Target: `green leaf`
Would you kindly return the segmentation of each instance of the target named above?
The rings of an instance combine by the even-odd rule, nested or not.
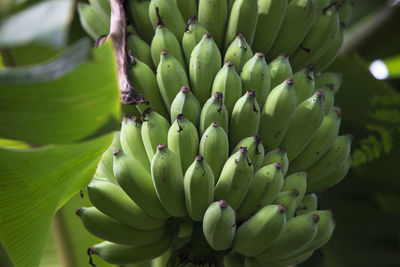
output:
[[[38,266],[48,236],[50,224],[55,211],[81,189],[85,187],[93,176],[97,165],[103,153],[111,143],[112,138],[111,134],[88,141],[76,144],[62,145],[53,145],[39,148],[19,149],[0,148],[0,238],[8,253],[16,266]]]
[[[23,67],[0,70],[0,137],[18,140],[23,140],[33,144],[40,144],[71,143],[86,140],[109,132],[119,127],[120,113],[120,106],[117,75],[117,69],[111,42],[108,42],[90,54],[90,42],[85,38],[72,46],[61,56],[47,64],[30,67]]]

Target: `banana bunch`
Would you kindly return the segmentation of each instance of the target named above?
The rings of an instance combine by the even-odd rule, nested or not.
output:
[[[333,100],[343,81],[342,73],[321,72],[336,58],[343,39],[343,27],[348,22],[353,1],[307,0],[129,0],[128,5],[132,20],[127,39],[128,71],[132,86],[148,101],[136,106],[141,118],[126,114],[112,145],[104,154],[93,180],[87,188],[92,207],[78,208],[77,213],[88,232],[106,241],[89,248],[89,255],[97,255],[107,262],[119,265],[151,261],[152,266],[271,266],[282,267],[302,263],[330,239],[336,226],[330,210],[317,210],[318,202],[316,193],[335,185],[345,177],[352,163],[350,152],[352,139],[351,134],[339,135],[342,112]],[[79,3],[78,10],[83,28],[95,39],[107,33],[110,12],[108,0],[91,0],[89,4]]]

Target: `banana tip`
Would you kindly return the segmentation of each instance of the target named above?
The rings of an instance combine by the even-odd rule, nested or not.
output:
[[[228,205],[227,201],[223,200],[219,200],[218,203],[218,204],[220,208],[224,208],[228,207]]]
[[[220,125],[219,122],[212,122],[211,125],[213,127],[218,127]]]
[[[81,216],[83,208],[81,207],[77,208],[77,209],[75,213],[77,216]]]
[[[279,55],[285,58],[288,58],[289,57],[289,53],[285,52],[284,52]]]
[[[195,157],[195,160],[199,162],[201,162],[205,159],[200,155],[199,155]]]
[[[181,92],[185,93],[190,92],[190,88],[188,86],[184,86],[181,88]]]
[[[277,162],[275,162],[272,164],[276,167],[274,168],[281,169],[281,164]]]
[[[118,156],[121,152],[121,150],[120,149],[116,149],[113,151],[113,155],[116,156]]]
[[[227,61],[227,63],[226,61],[224,65],[229,66],[234,66],[234,63],[230,61]]]
[[[164,144],[160,144],[157,146],[157,150],[162,150],[166,148],[166,145]]]
[[[318,223],[320,219],[320,217],[316,214],[312,214],[312,218],[316,224],[317,223]]]
[[[286,211],[286,207],[283,205],[279,204],[278,207],[279,209],[282,213]]]
[[[264,54],[261,52],[256,52],[255,55],[259,57],[264,57]]]

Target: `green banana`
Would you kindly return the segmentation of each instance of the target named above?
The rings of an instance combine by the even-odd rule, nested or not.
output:
[[[129,59],[130,67],[128,71],[129,79],[132,85],[149,103],[153,109],[166,118],[169,118],[169,115],[166,109],[159,89],[157,83],[156,77],[150,67],[149,67],[144,63],[137,59],[130,53],[128,57]],[[142,112],[145,110],[141,110]]]
[[[253,48],[255,51],[259,51],[263,53],[267,53],[272,46],[278,34],[285,16],[286,11],[288,4],[288,0],[258,0],[258,19],[256,27],[255,37],[253,43]]]
[[[333,215],[331,210],[316,210],[311,212],[312,214],[316,214],[319,218],[317,235],[315,237],[310,244],[309,244],[304,248],[302,252],[309,251],[314,251],[314,250],[319,248],[321,243],[321,242],[325,243],[328,241],[326,238],[327,235],[331,235],[335,226],[335,221],[334,223]]]
[[[157,71],[156,77],[160,92],[167,110],[170,111],[171,105],[176,96],[180,90],[184,86],[188,86],[189,84],[185,70],[176,58],[173,57],[166,49],[161,52],[160,62],[158,66]]]
[[[103,242],[90,247],[88,253],[93,254],[100,256],[103,260],[109,263],[114,264],[120,265],[125,264],[137,263],[156,258],[166,252],[171,245],[175,234],[176,233],[172,234],[167,231],[162,239],[155,243],[147,246],[130,246],[118,244],[106,241]]]
[[[201,138],[199,146],[199,152],[200,154],[212,169],[216,183],[219,177],[225,162],[228,158],[229,150],[229,143],[227,135],[223,128],[219,124],[218,122],[213,122],[205,131]]]
[[[297,198],[296,199],[295,205],[295,209],[293,212],[296,210],[302,201],[306,192],[307,188],[307,173],[303,171],[301,172],[294,173],[286,177],[285,178],[284,183],[282,188],[282,192],[289,191],[295,189],[296,189],[299,194]]]
[[[228,8],[228,0],[199,0],[198,17],[199,21],[214,37],[214,39],[218,47],[221,48],[223,44],[225,32],[225,26],[229,17]]]
[[[240,75],[242,81],[243,87],[243,94],[249,90],[254,90],[256,94],[258,103],[261,109],[262,109],[269,93],[271,89],[271,82],[270,71],[268,66],[265,60],[264,53],[256,52],[254,56],[248,61],[244,65],[242,71]]]
[[[207,32],[207,30],[199,23],[198,22],[196,17],[192,16],[189,21],[185,29],[182,40],[182,46],[187,66],[190,66],[190,57],[193,50],[196,45],[201,41],[203,37]]]
[[[248,155],[251,162],[253,164],[254,172],[258,170],[261,166],[264,156],[264,148],[262,144],[262,140],[260,135],[256,133],[256,135],[242,139],[236,146],[233,150],[232,154],[237,152],[241,147],[246,147],[248,151]]]
[[[278,194],[278,195],[272,204],[281,205],[285,207],[285,212],[287,220],[291,219],[295,213],[296,209],[296,203],[299,197],[299,191],[296,189],[292,189],[288,191],[284,191]]]
[[[128,2],[129,8],[135,27],[139,34],[147,43],[151,43],[152,40],[155,32],[152,24],[150,20],[149,13],[150,0],[131,0],[129,1]]]
[[[103,21],[99,17],[99,16],[94,10],[93,6],[83,2],[78,2],[77,4],[77,8],[79,16],[80,21],[83,28],[89,35],[92,39],[96,40],[100,37],[108,34],[109,32],[109,23],[108,25]]]
[[[291,62],[294,69],[300,69],[304,67],[309,64],[313,64],[317,62],[327,50],[332,42],[336,37],[338,33],[339,29],[339,23],[338,4],[335,2],[323,8],[322,13],[318,14],[309,31],[299,47],[293,54],[291,57]]]
[[[307,182],[311,188],[313,184],[322,180],[329,175],[330,175],[340,168],[345,162],[349,158],[352,139],[353,139],[352,135],[346,134],[348,135],[342,135],[337,137],[327,152],[312,166],[308,169],[308,173]],[[309,187],[307,192],[311,192]]]
[[[274,200],[281,190],[283,183],[283,176],[281,171],[281,167],[279,163],[274,163],[263,167],[254,174],[253,180],[247,193],[243,201],[237,211],[239,221],[244,221],[255,214],[259,210],[263,207],[269,204]]]
[[[111,10],[110,1],[108,0],[89,0],[90,5],[92,6],[93,10],[101,21],[105,24],[109,26],[110,24],[110,20]]]
[[[292,78],[293,73],[291,65],[289,61],[289,54],[285,52],[283,53],[282,53],[271,62],[270,62],[269,66],[271,79],[271,88],[273,88],[280,84],[284,81]]]
[[[268,60],[269,59],[276,58],[281,52],[286,52],[291,56],[301,43],[308,32],[317,14],[317,0],[291,0],[288,5],[283,21],[278,34],[271,48],[266,56]]]
[[[161,18],[164,23],[168,28],[175,36],[178,40],[182,40],[183,35],[185,27],[185,22],[179,10],[175,0],[151,0],[148,11],[149,13],[150,20],[152,24],[154,29],[156,28]]]
[[[170,110],[171,117],[171,121],[175,120],[179,114],[184,114],[186,118],[196,126],[196,128],[199,127],[200,116],[201,110],[200,104],[196,98],[192,95],[190,88],[187,86],[183,86],[172,102]]]
[[[206,239],[208,243],[213,249],[217,251],[229,249],[231,246],[235,237],[236,229],[236,217],[235,212],[228,203],[228,202],[224,200],[220,200],[220,201],[212,203],[207,209],[204,216],[203,223],[203,232]]]
[[[264,160],[263,158],[262,166],[265,166],[276,162],[280,164],[283,177],[285,177],[289,167],[289,162],[287,157],[287,153],[286,149],[282,148],[276,148],[278,149],[271,150],[264,155]]]
[[[225,199],[229,203],[232,208],[236,210],[240,205],[243,201],[252,182],[253,176],[253,166],[249,160],[246,147],[241,147],[239,151],[231,155],[225,163],[215,187],[214,193],[216,199]]]
[[[193,93],[202,105],[206,102],[210,95],[213,81],[221,66],[221,55],[219,50],[216,44],[213,39],[211,34],[207,33],[203,37],[201,41],[196,45],[191,54],[190,61],[190,68],[189,66],[191,88]]]
[[[247,137],[255,135],[258,132],[260,120],[260,109],[256,99],[256,96],[254,90],[249,90],[246,94],[241,97],[235,104],[232,113],[229,124],[229,139],[231,148],[234,148],[238,142]]]
[[[169,122],[162,116],[150,108],[143,112],[142,117],[142,122],[143,120],[141,131],[142,138],[146,153],[149,160],[151,162],[157,150],[157,146],[160,144],[167,144],[167,136],[170,126]]]
[[[202,156],[196,156],[194,161],[187,170],[184,177],[184,182],[185,198],[186,208],[190,217],[195,221],[201,222],[208,207],[213,202],[214,196],[214,188],[215,180],[214,175],[211,168],[207,163]]]
[[[296,93],[297,99],[297,104],[295,105],[298,105],[305,100],[311,96],[314,92],[315,88],[314,69],[313,65],[308,65],[308,66],[301,70],[297,72],[293,75],[293,79],[295,86]]]
[[[233,108],[236,102],[242,95],[242,82],[240,77],[236,71],[232,62],[228,61],[224,65],[220,70],[215,77],[212,87],[211,94],[213,95],[218,92],[222,93],[223,98],[223,102],[226,107],[229,117],[231,116]]]
[[[308,213],[317,209],[318,205],[318,199],[316,194],[314,193],[310,193],[312,194],[308,194],[303,197],[302,201],[296,211],[296,216],[302,215]]]
[[[260,254],[256,256],[257,260],[262,263],[265,262],[272,262],[280,260],[294,255],[301,251],[305,247],[310,244],[317,234],[319,217],[315,214],[304,214],[306,215],[297,216],[287,221],[286,225],[281,234],[273,244]]]
[[[235,38],[227,48],[225,52],[224,61],[224,62],[228,62],[229,61],[233,63],[236,71],[239,75],[241,73],[243,65],[249,60],[253,57],[253,53],[251,47],[247,42],[244,35],[242,33],[238,33],[235,37]]]
[[[120,138],[120,132],[114,132],[113,141],[111,146],[105,151],[99,164],[98,164],[95,176],[107,178],[108,181],[115,184],[119,184],[118,183],[114,177],[113,170],[113,154],[115,149],[121,149]]]
[[[286,217],[285,213],[286,209],[283,205],[267,205],[259,211],[253,216],[238,227],[233,247],[234,250],[243,255],[248,256],[256,256],[266,249],[276,240],[286,225]]]
[[[289,173],[291,173],[302,170],[306,170],[310,167],[322,157],[327,151],[331,146],[338,135],[341,121],[341,111],[339,107],[334,107],[324,118],[320,127],[315,135],[310,142],[294,161],[290,163]]]
[[[233,250],[232,249],[229,253],[224,256],[223,261],[223,266],[226,267],[242,267],[244,263],[243,260],[243,256],[237,253]]]
[[[310,183],[308,190],[311,192],[321,191],[333,186],[341,181],[347,174],[352,164],[352,158],[351,156],[340,166],[341,167],[329,175],[316,182]]]
[[[155,69],[151,53],[151,49],[149,45],[144,41],[136,34],[133,34],[129,32],[127,32],[126,45],[126,51],[132,51],[131,54],[137,59],[144,63],[153,70]]]
[[[165,219],[170,217],[161,204],[158,198],[149,172],[136,159],[125,154],[117,148],[114,152],[114,162],[113,167],[114,171],[114,175],[121,187],[132,200],[147,214],[152,217],[159,219]]]
[[[160,240],[163,236],[166,230],[166,227],[161,228],[149,231],[145,231],[141,229],[137,229],[129,227],[110,217],[102,213],[94,207],[85,208],[81,207],[75,212],[80,218],[84,226],[90,233],[99,238],[120,244],[143,246],[152,244]]]
[[[258,9],[257,0],[235,0],[232,7],[229,18],[226,28],[225,35],[224,46],[226,49],[238,33],[242,33],[246,38],[250,46],[252,45],[254,39],[257,22],[258,16]]]
[[[167,148],[165,144],[161,144],[157,146],[157,151],[151,163],[151,174],[153,182],[158,198],[165,209],[171,216],[178,217],[183,217],[187,215],[187,212],[185,206],[185,197],[183,185],[183,175],[179,157],[172,151]]]
[[[221,92],[216,92],[204,105],[201,112],[200,117],[199,133],[202,136],[209,125],[213,122],[218,122],[221,127],[223,128],[226,133],[228,133],[228,127],[229,119],[228,112],[223,102],[223,96]]]
[[[105,181],[94,180],[88,185],[87,190],[90,201],[93,205],[103,213],[122,223],[133,228],[144,230],[153,230],[161,228],[166,224],[166,220],[161,220],[153,218],[147,215],[119,186]]]
[[[198,154],[199,139],[196,126],[192,123],[182,114],[178,114],[174,122],[171,126],[168,132],[168,143],[169,149],[175,153],[178,157],[180,161],[183,173],[184,173],[191,164],[193,160]]]
[[[350,21],[353,10],[353,9],[355,2],[351,0],[342,0],[338,3],[340,4],[339,14],[340,22],[342,22],[346,24],[348,24]]]
[[[184,20],[184,21],[188,21],[191,17],[197,15],[197,1],[195,0],[175,0],[177,6]]]
[[[294,113],[290,124],[282,141],[281,146],[287,148],[289,163],[293,160],[300,154],[315,135],[321,124],[323,120],[324,116],[324,93],[321,91],[317,91],[314,95],[302,102],[296,109]]]
[[[316,76],[315,84],[315,88],[319,88],[324,86],[327,84],[332,84],[333,86],[334,94],[337,94],[343,82],[344,78],[344,74],[342,73],[335,73],[329,72],[325,72]]]
[[[167,50],[172,57],[173,57],[180,63],[181,67],[185,69],[186,65],[180,43],[173,33],[169,31],[169,29],[160,21],[159,25],[157,26],[155,34],[150,45],[151,53],[154,65],[158,66],[161,60],[160,56],[164,50]]]
[[[335,222],[334,222],[331,217],[330,221],[328,221],[328,227],[329,227],[326,231],[324,228],[324,234],[319,236],[317,239],[317,237],[312,241],[310,245],[308,245],[306,251],[313,251],[317,250],[323,246],[330,240],[332,236],[336,226]],[[318,231],[320,230],[320,226],[318,226]]]
[[[292,79],[287,79],[279,85],[272,89],[265,103],[263,110],[261,111],[259,132],[262,137],[265,150],[269,151],[278,147],[281,143],[286,133],[296,109],[296,93],[294,83]]]
[[[343,43],[344,37],[344,30],[346,26],[345,24],[341,22],[339,31],[337,35],[330,45],[326,52],[316,61],[314,65],[317,72],[321,72],[325,70],[336,58],[339,54],[339,51]]]

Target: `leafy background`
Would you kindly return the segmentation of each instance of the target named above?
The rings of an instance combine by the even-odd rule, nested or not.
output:
[[[0,5],[0,55],[0,116],[0,266],[12,266],[9,256],[13,259],[15,266],[88,266],[87,248],[98,241],[84,230],[75,213],[76,207],[90,205],[84,190],[91,178],[101,155],[111,142],[113,131],[119,128],[120,108],[116,74],[111,43],[95,50],[80,26],[73,0],[1,0]],[[340,104],[344,113],[341,130],[355,135],[353,150],[355,164],[345,180],[330,190],[319,195],[321,208],[331,208],[335,214],[337,227],[332,241],[301,266],[372,266],[394,267],[400,265],[400,181],[397,166],[400,159],[399,141],[400,127],[400,27],[400,6],[385,0],[365,1],[357,0],[351,23],[348,27],[343,52],[328,71],[345,72],[345,81],[335,101]],[[384,60],[389,69],[389,78],[385,81],[374,79],[367,67],[376,59]],[[97,266],[107,266],[98,259]],[[82,190],[83,198],[78,194]]]

